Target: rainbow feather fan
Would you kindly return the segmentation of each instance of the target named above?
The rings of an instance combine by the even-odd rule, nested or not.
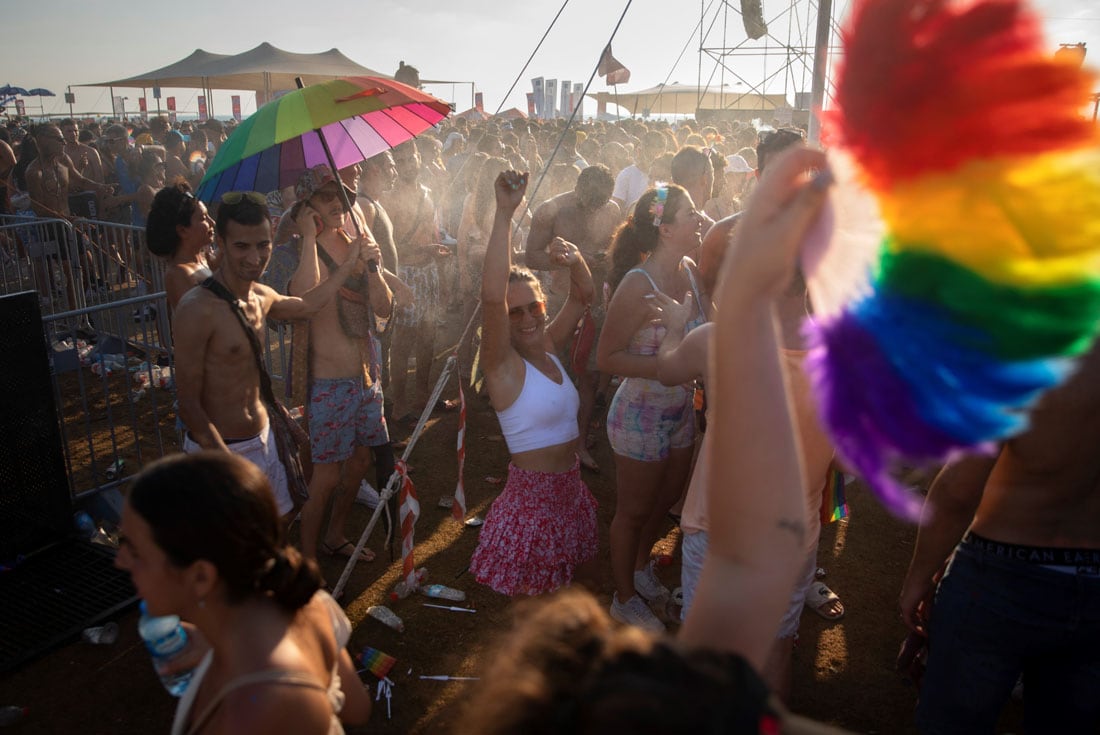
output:
[[[1094,79],[1088,71],[1053,57],[1043,44],[1037,18],[1017,0],[857,0],[844,35],[845,59],[836,84],[836,108],[825,115],[826,140],[854,161],[856,181],[873,195],[885,230],[872,261],[841,307],[806,325],[811,347],[809,367],[823,418],[844,461],[860,472],[891,513],[917,520],[922,501],[893,478],[900,464],[935,464],[965,453],[987,451],[1027,428],[1027,411],[1044,391],[1067,379],[1075,358],[1090,348],[1100,320],[1100,141],[1096,124],[1082,116]],[[807,271],[813,293],[815,274]]]

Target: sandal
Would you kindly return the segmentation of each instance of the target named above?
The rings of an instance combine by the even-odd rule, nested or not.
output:
[[[347,541],[335,547],[331,547],[326,543],[322,542],[320,545],[320,550],[327,555],[331,557],[336,557],[351,558],[355,550],[355,545],[350,541]],[[371,549],[364,547],[359,555],[359,561],[368,562],[374,561],[376,557],[374,553]]]
[[[821,582],[816,582],[810,586],[805,596],[804,605],[824,619],[831,621],[837,621],[844,617],[845,611],[838,595]],[[839,608],[839,610],[834,609],[830,612],[827,608],[831,607]]]

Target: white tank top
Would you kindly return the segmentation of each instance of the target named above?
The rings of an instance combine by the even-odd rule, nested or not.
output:
[[[547,352],[559,370],[563,378],[561,385],[555,382],[524,359],[525,369],[524,383],[520,394],[512,405],[497,414],[509,451],[513,454],[561,444],[579,438],[577,419],[579,407],[579,395],[557,357]]]

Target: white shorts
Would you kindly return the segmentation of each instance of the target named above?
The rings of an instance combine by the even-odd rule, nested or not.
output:
[[[227,444],[231,452],[253,463],[266,475],[272,488],[278,511],[281,517],[292,511],[294,504],[289,493],[286,471],[278,455],[272,427],[268,424],[259,434],[251,438]],[[182,450],[188,454],[203,451],[202,447],[191,438],[190,434],[185,432]]]
[[[681,617],[685,620],[692,603],[707,552],[708,535],[705,531],[694,533],[684,533],[682,543],[681,581],[683,602]],[[817,547],[815,543],[813,551],[807,554],[791,594],[789,606],[782,619],[776,637],[782,639],[794,637],[797,633],[807,590],[814,581],[817,558]]]

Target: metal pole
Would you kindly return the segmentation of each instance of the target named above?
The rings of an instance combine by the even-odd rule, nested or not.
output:
[[[820,123],[817,117],[813,112],[824,109],[824,104],[829,41],[831,30],[831,0],[819,0],[818,5],[817,28],[813,68],[811,107],[808,136],[811,142],[818,142],[820,138]]]
[[[71,100],[73,99],[71,91],[71,84],[67,88],[67,99]],[[73,102],[68,102],[70,110],[70,118],[74,117],[73,110]]]

